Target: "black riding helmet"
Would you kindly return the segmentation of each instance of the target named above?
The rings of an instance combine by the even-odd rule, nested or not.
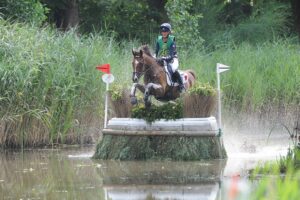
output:
[[[160,25],[160,31],[163,32],[171,32],[171,25],[168,23],[164,23]]]

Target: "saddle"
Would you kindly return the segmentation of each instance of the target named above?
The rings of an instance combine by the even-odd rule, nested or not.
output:
[[[166,74],[167,82],[168,85],[171,86],[177,86],[179,85],[173,77],[173,72],[170,66],[169,68],[167,65],[164,65],[164,70]],[[179,73],[183,83],[184,85],[188,80],[187,81],[188,77],[188,76],[184,71],[178,70]]]

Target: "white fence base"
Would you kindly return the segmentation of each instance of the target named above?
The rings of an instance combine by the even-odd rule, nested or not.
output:
[[[173,120],[158,120],[151,123],[147,123],[144,119],[128,118],[113,118],[109,120],[107,126],[101,131],[105,135],[137,135],[135,136],[144,135],[161,135],[168,136],[166,135],[172,136],[176,135],[181,136],[216,136],[219,132],[217,124],[215,117],[210,117],[206,118],[185,118]]]

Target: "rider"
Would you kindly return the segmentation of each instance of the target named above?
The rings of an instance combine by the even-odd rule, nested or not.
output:
[[[183,82],[180,75],[178,71],[178,64],[179,66],[178,59],[176,49],[175,37],[171,34],[171,25],[168,23],[162,23],[160,27],[160,31],[161,35],[159,36],[158,37],[156,44],[155,56],[156,56],[158,62],[161,63],[162,61],[166,61],[168,70],[171,74],[171,78],[173,76],[178,83],[180,92],[181,92],[185,89],[184,86]]]

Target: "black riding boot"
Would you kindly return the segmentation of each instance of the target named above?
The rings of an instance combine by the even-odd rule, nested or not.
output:
[[[177,70],[174,72],[174,76],[179,85],[179,91],[182,92],[186,89],[185,88],[181,77],[179,72]]]

